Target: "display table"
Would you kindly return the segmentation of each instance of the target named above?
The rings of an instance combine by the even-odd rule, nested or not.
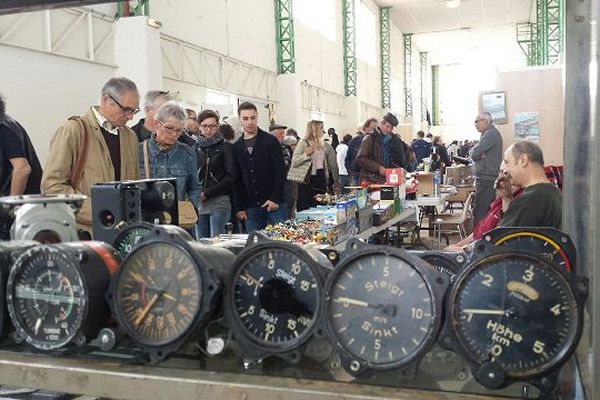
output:
[[[433,224],[438,213],[443,211],[445,204],[447,198],[456,193],[456,189],[452,187],[446,191],[442,192],[437,196],[429,196],[417,195],[416,200],[406,200],[407,206],[416,209],[420,209],[423,214],[428,217],[428,224],[429,236],[433,237]]]

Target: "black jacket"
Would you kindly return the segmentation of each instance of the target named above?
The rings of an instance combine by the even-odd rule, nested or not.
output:
[[[391,167],[401,167],[408,171],[409,168],[407,146],[401,138],[397,134],[392,134],[392,138],[390,142],[390,147]]]
[[[260,207],[265,201],[270,200],[278,204],[282,203],[284,198],[283,193],[286,176],[286,171],[282,153],[281,145],[275,137],[259,129],[256,137],[256,141],[251,155],[247,150],[244,141],[244,134],[233,145],[238,167],[238,179],[235,186],[237,197],[237,211],[244,210],[251,207]]]
[[[357,173],[361,170],[356,164],[356,160],[360,146],[364,138],[365,138],[365,134],[359,131],[355,137],[351,139],[348,145],[348,149],[345,160],[345,164],[346,168],[349,173]]]
[[[219,196],[226,195],[232,195],[234,185],[236,178],[236,162],[232,145],[224,139],[222,137],[220,141],[210,146],[202,147],[198,144],[194,147],[197,158],[199,179],[203,188],[203,193],[208,199]]]

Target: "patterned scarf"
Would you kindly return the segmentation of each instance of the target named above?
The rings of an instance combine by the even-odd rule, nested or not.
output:
[[[216,134],[210,138],[206,138],[205,136],[201,135],[198,136],[198,140],[197,142],[199,146],[203,148],[210,147],[214,145],[219,143],[224,140],[221,135],[217,133],[218,134]]]

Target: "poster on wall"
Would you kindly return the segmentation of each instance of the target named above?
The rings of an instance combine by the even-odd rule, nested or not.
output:
[[[539,135],[540,131],[539,126],[539,119],[538,112],[524,112],[522,113],[515,113],[514,118],[514,132],[515,140],[526,140],[535,142],[539,142]]]
[[[481,94],[482,110],[490,113],[492,117],[493,123],[497,124],[502,123],[507,123],[506,105],[506,101],[505,92],[487,92]]]

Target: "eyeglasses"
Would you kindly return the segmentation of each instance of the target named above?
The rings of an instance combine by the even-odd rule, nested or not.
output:
[[[113,96],[108,93],[107,94],[112,101],[118,105],[125,114],[136,114],[141,111],[140,110],[139,108],[135,108],[125,107],[118,102]]]
[[[213,124],[200,124],[200,127],[206,129],[213,129],[217,127],[219,125]]]
[[[179,135],[183,132],[183,129],[179,129],[169,126],[165,125],[162,121],[158,120],[159,123],[164,127],[167,132],[171,134],[175,133]]]

